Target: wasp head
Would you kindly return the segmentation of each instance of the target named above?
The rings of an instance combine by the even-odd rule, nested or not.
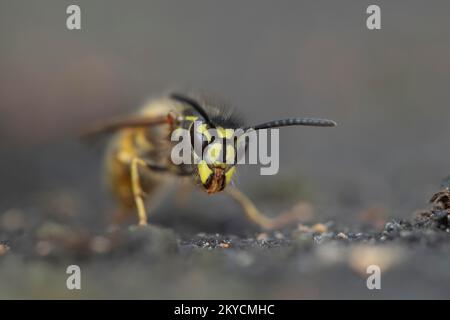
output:
[[[237,157],[235,133],[234,129],[228,129],[221,127],[216,127],[212,128],[207,124],[197,120],[191,127],[190,132],[191,138],[191,142],[194,152],[194,154],[197,159],[196,167],[199,179],[202,185],[205,189],[207,193],[216,193],[222,191],[231,181],[236,169]]]

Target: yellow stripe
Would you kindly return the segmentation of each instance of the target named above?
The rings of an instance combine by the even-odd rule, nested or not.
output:
[[[234,130],[232,129],[226,129],[222,127],[217,127],[217,131],[220,138],[228,138],[228,139],[232,137],[234,132]]]
[[[198,165],[198,170],[199,174],[202,184],[205,184],[209,177],[213,172],[212,171],[204,160],[202,160]]]

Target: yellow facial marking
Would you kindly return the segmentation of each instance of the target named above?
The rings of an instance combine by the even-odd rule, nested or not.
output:
[[[235,169],[237,168],[233,167],[229,169],[225,174],[226,182],[226,184],[227,186],[230,182],[234,173],[235,173]]]
[[[217,167],[225,168],[226,164],[222,162],[222,144],[218,143],[214,143],[212,144],[211,144],[207,147],[205,156],[207,162]]]
[[[198,170],[202,184],[205,184],[209,177],[213,172],[208,166],[206,162],[203,160],[199,162],[198,166]]]
[[[184,119],[188,121],[195,121],[199,118],[196,116],[185,116]]]
[[[217,127],[217,132],[219,137],[222,138],[228,138],[228,139],[232,137],[234,132],[234,130],[232,129],[226,129],[221,127]]]
[[[207,150],[207,157],[210,159],[211,163],[215,163],[220,161],[217,161],[221,153],[222,149],[222,148],[221,144],[217,143],[210,144]]]

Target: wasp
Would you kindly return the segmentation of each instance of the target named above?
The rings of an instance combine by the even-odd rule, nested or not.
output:
[[[118,207],[117,221],[121,221],[136,211],[139,225],[147,225],[146,199],[158,193],[168,182],[178,178],[186,178],[211,195],[224,191],[240,204],[248,218],[262,228],[271,229],[282,227],[299,219],[294,214],[284,213],[270,219],[258,210],[250,199],[235,187],[230,185],[236,171],[236,164],[224,160],[237,154],[237,145],[232,143],[222,150],[223,157],[211,163],[203,161],[191,164],[174,164],[170,156],[174,143],[170,138],[173,131],[182,128],[189,132],[192,145],[199,143],[203,150],[214,142],[207,129],[215,129],[223,139],[227,139],[228,131],[243,128],[250,130],[257,130],[293,126],[333,127],[337,124],[333,120],[310,118],[292,118],[267,122],[247,127],[234,113],[206,100],[188,94],[170,93],[159,98],[151,100],[133,115],[116,118],[97,125],[87,131],[87,135],[109,132],[113,134],[106,151],[104,161],[104,169],[108,187],[117,201]],[[197,153],[196,149],[192,147],[192,152]]]

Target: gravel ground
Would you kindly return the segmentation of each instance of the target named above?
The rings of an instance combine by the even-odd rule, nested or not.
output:
[[[181,233],[169,228],[157,226],[140,227],[132,226],[102,232],[90,231],[81,224],[76,224],[68,213],[64,218],[41,219],[36,211],[33,219],[25,219],[26,212],[17,209],[9,210],[2,215],[0,234],[0,298],[148,298],[152,299],[171,298],[227,298],[297,299],[309,298],[449,298],[450,264],[450,229],[445,194],[432,209],[417,213],[413,220],[390,220],[379,230],[368,224],[354,230],[334,222],[300,224],[275,232],[251,232],[246,235],[191,233]],[[80,265],[82,273],[82,290],[66,290],[66,267],[73,264]],[[366,286],[368,265],[379,265],[382,274],[381,290],[368,290]]]

